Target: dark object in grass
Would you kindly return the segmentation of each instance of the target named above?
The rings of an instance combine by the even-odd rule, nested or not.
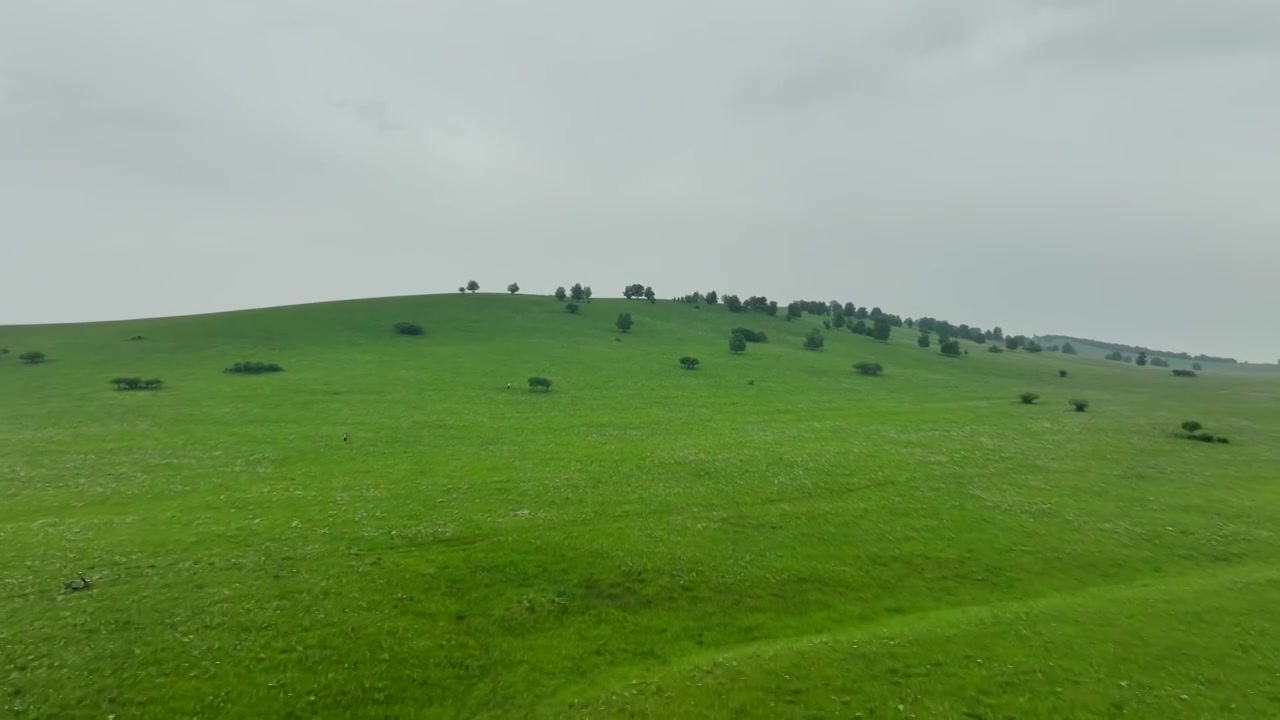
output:
[[[1076,412],[1085,412],[1089,405],[1089,401],[1081,399],[1073,399],[1068,401],[1068,403]]]
[[[1030,392],[1024,392],[1019,395],[1020,401],[1024,404],[1033,404],[1040,397],[1038,394]]]
[[[140,341],[146,339],[141,335],[136,335],[127,339],[127,341]]]
[[[544,392],[549,392],[553,384],[553,381],[549,379],[540,377],[529,377],[528,382],[530,390],[541,390]]]
[[[223,369],[225,373],[246,374],[260,374],[267,373],[282,372],[283,368],[279,365],[275,363],[267,363],[259,361],[243,361],[234,363],[231,367]]]
[[[1066,370],[1058,370],[1058,375],[1060,378],[1064,378],[1068,376],[1068,371]]]
[[[1177,377],[1190,377],[1192,378],[1197,377],[1197,373],[1195,371],[1183,369],[1172,369],[1172,374]]]
[[[91,582],[81,574],[78,579],[64,583],[63,588],[63,593],[69,593],[87,589],[90,588]]]
[[[854,363],[852,367],[861,374],[871,376],[877,376],[883,373],[883,366],[877,362],[871,362],[862,361]]]
[[[420,325],[405,321],[401,321],[393,324],[393,329],[397,334],[416,336],[421,335],[425,332]]]
[[[755,384],[753,379],[749,379],[747,382],[747,385],[750,386],[754,386]]]

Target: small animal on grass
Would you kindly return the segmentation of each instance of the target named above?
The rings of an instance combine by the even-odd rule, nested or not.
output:
[[[82,575],[77,579],[64,583],[63,590],[64,593],[69,593],[90,588],[90,581]]]

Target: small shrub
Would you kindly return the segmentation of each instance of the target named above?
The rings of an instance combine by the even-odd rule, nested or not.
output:
[[[994,353],[1001,353],[1005,350],[1000,347],[995,345],[990,345],[987,352]]]
[[[1038,394],[1030,392],[1023,392],[1018,397],[1023,404],[1034,404],[1036,400],[1040,397]]]
[[[394,324],[393,329],[398,334],[414,336],[422,335],[424,331],[421,326],[410,322],[402,321]]]
[[[626,333],[631,329],[634,323],[630,312],[624,312],[619,314],[615,321],[615,325],[621,332]]]
[[[812,328],[806,336],[803,347],[810,350],[819,350],[823,348],[825,343],[824,338],[821,333],[817,328]]]
[[[861,374],[871,376],[877,376],[882,374],[883,370],[883,366],[877,362],[871,362],[862,361],[854,363],[852,367]]]
[[[118,377],[109,381],[110,384],[114,384],[118,390],[147,390],[158,389],[163,385],[163,381],[156,379],[149,379],[145,380],[139,377]]]
[[[687,370],[693,370],[700,364],[700,360],[698,358],[690,356],[684,356],[679,359],[679,363]]]
[[[828,320],[823,320],[822,322],[824,329],[828,330],[832,330],[832,325],[830,321]]]
[[[258,374],[282,372],[283,368],[279,365],[275,363],[269,363],[258,361],[244,361],[234,363],[231,367],[224,369],[224,372],[236,374]]]
[[[943,354],[952,357],[960,356],[962,351],[958,340],[952,339],[943,342],[939,345],[940,351]]]
[[[747,341],[742,334],[735,333],[730,337],[729,344],[729,348],[732,353],[740,353],[745,351],[747,347]]]
[[[1090,404],[1088,400],[1078,399],[1072,399],[1067,402],[1076,412],[1085,412],[1089,405]]]
[[[45,361],[47,357],[45,353],[38,351],[28,351],[19,355],[19,359],[23,362],[29,364],[37,364]]]
[[[1196,439],[1207,443],[1215,441],[1215,437],[1212,433],[1206,432],[1200,432],[1191,436]]]
[[[1229,443],[1229,439],[1225,437],[1221,436],[1215,436],[1215,442],[1223,444]]]
[[[1200,422],[1193,420],[1188,420],[1181,423],[1180,427],[1189,434],[1193,434],[1202,429],[1203,427]]]
[[[570,314],[578,314],[580,310],[580,306],[575,302],[571,301],[565,305],[565,311]]]
[[[9,354],[10,350],[7,348],[0,347],[0,356],[4,356]]]
[[[531,391],[536,390],[541,390],[544,392],[549,392],[554,382],[548,378],[536,377],[537,376],[528,378],[528,384]]]
[[[919,347],[924,348],[929,348],[931,344],[930,336],[926,333],[921,333],[917,339],[917,343]]]
[[[1196,363],[1192,363],[1192,370],[1197,371],[1201,371],[1202,367],[1201,363],[1197,362]]]
[[[1066,378],[1068,375],[1068,371],[1066,370],[1061,370],[1061,369],[1057,371],[1058,377],[1062,378]]]
[[[1197,373],[1193,370],[1179,369],[1172,369],[1172,374],[1177,377],[1190,377],[1192,378],[1197,377]]]

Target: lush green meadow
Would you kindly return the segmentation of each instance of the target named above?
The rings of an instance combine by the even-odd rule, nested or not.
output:
[[[36,718],[321,717],[1270,718],[1280,712],[1280,376],[1208,368],[1198,379],[1086,357],[987,351],[970,343],[959,359],[916,347],[914,332],[898,328],[888,343],[831,330],[821,352],[801,348],[803,334],[817,323],[666,302],[595,300],[571,316],[552,298],[477,294],[370,300],[134,322],[0,328],[0,466],[0,706],[5,716]],[[768,332],[771,341],[731,355],[727,331],[740,324]],[[1231,439],[1228,445],[1187,441],[1174,433],[1187,418]],[[221,372],[238,359],[280,363],[285,373],[246,376]],[[163,378],[162,391],[118,391],[107,381],[119,375]],[[886,374],[867,378],[849,368],[857,360],[882,362]],[[635,329],[621,336],[611,323],[621,309],[634,313]],[[420,338],[390,332],[402,319],[426,327]],[[62,583],[84,573],[92,589],[63,594]],[[533,374],[555,380],[549,394],[526,389]],[[17,354],[44,350],[49,362],[23,365]],[[1089,399],[1088,412],[1070,412],[1067,399]],[[694,372],[676,363],[683,354],[702,359]],[[1042,396],[1035,406],[1017,402],[1023,390]]]

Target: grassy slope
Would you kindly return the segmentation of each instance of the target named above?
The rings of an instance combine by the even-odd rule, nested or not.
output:
[[[1273,672],[1280,660],[1280,631],[1268,617],[1280,594],[1276,469],[1280,454],[1280,382],[1226,371],[1178,381],[1165,371],[1056,355],[982,352],[953,360],[916,347],[909,331],[884,344],[833,330],[823,352],[800,349],[805,323],[689,306],[597,300],[570,317],[552,299],[481,295],[375,300],[125,323],[0,329],[0,347],[45,350],[54,361],[34,367],[0,359],[0,649],[0,706],[16,716],[425,716],[815,717],[862,712],[865,717],[1264,717],[1280,713]],[[1169,431],[1189,416],[1234,439],[1229,447],[1176,440]],[[726,351],[726,330],[740,323],[767,330],[773,341],[736,357]],[[163,392],[115,393],[105,381],[119,374],[165,378]],[[218,371],[239,358],[281,362],[286,374],[232,377]],[[82,571],[97,579],[94,590],[60,597],[60,583]],[[636,316],[635,330],[616,343],[611,320],[624,306]],[[388,326],[403,318],[428,327],[423,338],[392,336]],[[854,376],[848,365],[864,358],[886,365],[883,378]],[[548,396],[522,390],[533,373],[557,381]],[[1066,412],[1065,399],[1090,398],[1090,413]],[[1044,396],[1036,407],[1013,401],[1025,389]],[[684,353],[704,361],[693,373],[675,364]]]

